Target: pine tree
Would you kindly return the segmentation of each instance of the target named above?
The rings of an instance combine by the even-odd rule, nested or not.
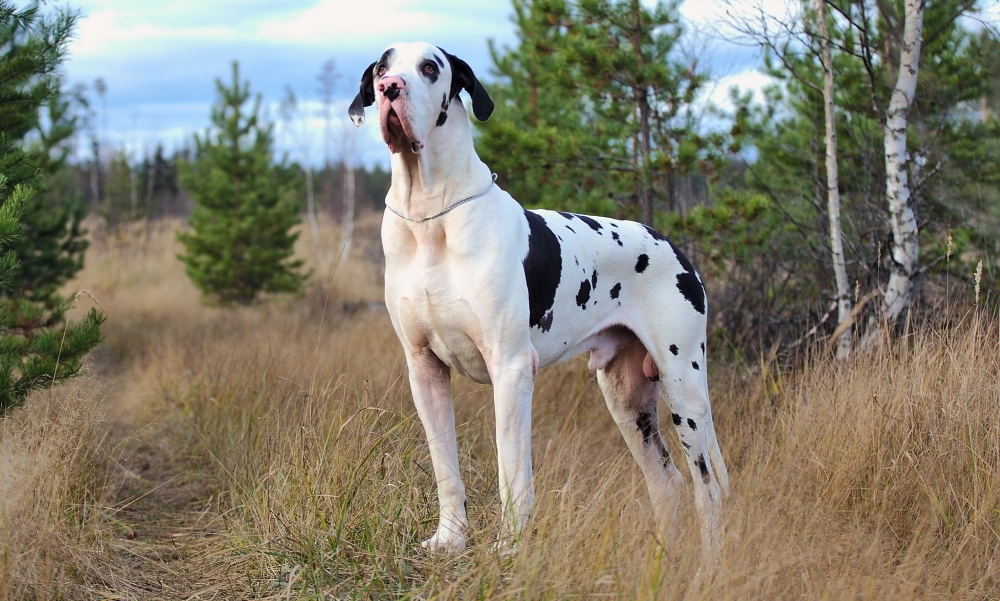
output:
[[[33,198],[44,185],[42,164],[37,153],[26,152],[21,141],[38,122],[38,113],[42,105],[58,97],[59,85],[53,74],[62,60],[76,15],[60,11],[50,20],[40,18],[36,6],[20,8],[5,0],[0,0],[0,157],[0,321],[0,414],[20,405],[32,390],[49,386],[79,373],[83,356],[100,342],[100,326],[104,317],[92,309],[84,319],[75,323],[66,322],[64,314],[70,304],[55,294],[55,288],[76,269],[62,269],[32,256],[22,267],[14,249],[20,237],[26,209],[39,206]]]
[[[525,204],[639,218],[652,225],[655,206],[669,207],[672,175],[710,171],[716,164],[718,139],[697,134],[690,108],[706,79],[693,62],[676,59],[675,48],[682,31],[676,2],[660,2],[651,8],[637,0],[514,0],[514,19],[520,44],[503,52],[491,47],[496,72],[502,83],[490,87],[500,109],[490,121],[477,124],[483,134],[477,138],[477,147],[486,162],[504,179],[506,187]]]
[[[21,222],[22,235],[12,243],[12,247],[20,262],[18,293],[44,303],[52,309],[66,301],[56,293],[58,288],[73,277],[83,267],[84,255],[88,245],[82,223],[86,213],[86,205],[82,195],[74,185],[74,171],[67,161],[70,151],[68,143],[79,129],[79,117],[73,112],[73,104],[80,101],[79,97],[64,92],[57,80],[54,94],[44,103],[45,123],[37,122],[29,136],[35,138],[27,148],[28,152],[37,157],[44,179],[36,194],[27,203]]]
[[[196,159],[181,167],[181,183],[196,205],[189,222],[192,231],[177,234],[187,251],[179,256],[192,280],[209,299],[223,305],[253,303],[260,293],[299,292],[304,277],[299,271],[303,261],[291,259],[297,234],[289,232],[299,221],[299,209],[287,170],[272,164],[272,127],[261,123],[258,117],[261,99],[257,96],[249,112],[244,107],[250,99],[249,82],[240,83],[238,63],[233,62],[232,85],[227,86],[219,79],[216,83],[219,100],[212,112],[214,130],[196,138]]]

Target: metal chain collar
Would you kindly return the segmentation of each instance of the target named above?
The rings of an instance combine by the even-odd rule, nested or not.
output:
[[[481,197],[488,193],[495,184],[497,178],[497,174],[493,172],[491,184],[485,190],[480,193],[457,202],[437,214],[421,219],[412,219],[402,214],[394,209],[386,203],[386,208],[395,215],[407,221],[418,223],[429,221],[442,216],[456,208],[464,204]]]

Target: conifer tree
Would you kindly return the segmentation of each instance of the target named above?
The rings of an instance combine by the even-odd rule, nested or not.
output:
[[[216,83],[219,100],[212,112],[213,131],[195,137],[196,155],[192,162],[181,166],[181,183],[196,205],[189,222],[190,231],[177,234],[187,251],[179,257],[185,264],[189,277],[210,300],[223,305],[253,303],[260,293],[299,292],[304,277],[299,271],[303,261],[291,259],[297,234],[290,231],[299,221],[299,210],[288,171],[272,163],[272,126],[259,122],[260,95],[247,112],[246,106],[251,97],[249,82],[240,83],[238,63],[233,62],[232,85],[226,87],[220,78]]]
[[[501,109],[487,122],[477,123],[481,133],[476,142],[481,156],[505,181],[505,187],[526,204],[637,218],[652,226],[656,206],[669,207],[672,176],[714,169],[720,140],[697,132],[691,107],[707,79],[694,62],[680,59],[675,51],[682,31],[676,2],[658,2],[652,7],[637,0],[513,0],[514,16],[519,44],[513,48],[490,48],[500,83],[489,87]]]
[[[22,235],[13,242],[12,246],[20,265],[18,272],[18,293],[44,303],[52,309],[66,302],[57,292],[58,288],[73,277],[83,266],[84,254],[88,246],[82,222],[87,212],[82,194],[74,186],[74,170],[67,162],[70,150],[68,142],[79,129],[79,117],[74,113],[73,105],[81,100],[78,96],[65,93],[57,79],[54,93],[44,102],[45,123],[37,122],[30,134],[34,139],[25,149],[37,159],[44,179],[35,195],[28,200],[21,222]]]
[[[44,186],[43,171],[38,154],[26,151],[22,139],[38,122],[38,113],[42,104],[59,97],[59,85],[53,74],[65,55],[65,50],[76,16],[61,10],[51,19],[39,18],[37,6],[20,8],[5,0],[0,0],[0,414],[20,405],[32,390],[52,385],[79,373],[83,356],[100,342],[100,325],[104,318],[92,309],[84,319],[75,323],[66,322],[64,315],[70,303],[55,294],[55,288],[78,268],[71,266],[60,269],[56,261],[47,262],[34,255],[24,264],[19,263],[16,251],[26,210],[39,206],[33,199]],[[49,260],[59,258],[57,253],[45,255]]]

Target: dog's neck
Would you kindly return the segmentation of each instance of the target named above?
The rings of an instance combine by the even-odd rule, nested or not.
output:
[[[460,100],[456,97],[449,108],[447,121],[430,132],[422,150],[416,154],[404,143],[401,152],[391,155],[391,186],[385,201],[394,209],[412,219],[421,219],[435,215],[456,203],[486,190],[492,180],[488,167],[480,160],[473,146],[471,124],[467,113]]]

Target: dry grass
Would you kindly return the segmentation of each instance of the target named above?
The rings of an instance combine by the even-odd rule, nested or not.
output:
[[[418,547],[436,526],[436,499],[424,437],[410,400],[402,356],[384,311],[344,312],[344,301],[379,299],[378,268],[371,263],[378,222],[359,228],[368,241],[332,279],[316,283],[304,299],[231,312],[204,307],[183,274],[168,227],[129,241],[95,245],[76,287],[92,290],[110,315],[106,341],[85,380],[35,399],[28,409],[5,420],[0,435],[0,492],[23,490],[21,496],[0,495],[0,538],[6,549],[0,572],[0,596],[91,598],[99,593],[120,598],[554,598],[605,596],[632,599],[831,599],[996,598],[1000,596],[1000,333],[997,320],[975,313],[953,331],[926,330],[841,364],[819,359],[789,376],[766,364],[759,371],[712,364],[710,374],[716,424],[732,478],[733,495],[724,504],[725,533],[722,565],[696,582],[698,547],[688,490],[676,538],[661,550],[656,544],[644,484],[582,360],[545,370],[539,376],[533,413],[537,506],[526,538],[515,556],[503,561],[487,551],[497,530],[496,470],[490,390],[459,378],[455,382],[460,453],[473,525],[470,551],[457,558],[429,558]],[[135,420],[131,435],[112,432],[116,447],[105,441],[93,399],[106,398],[105,412]]]

